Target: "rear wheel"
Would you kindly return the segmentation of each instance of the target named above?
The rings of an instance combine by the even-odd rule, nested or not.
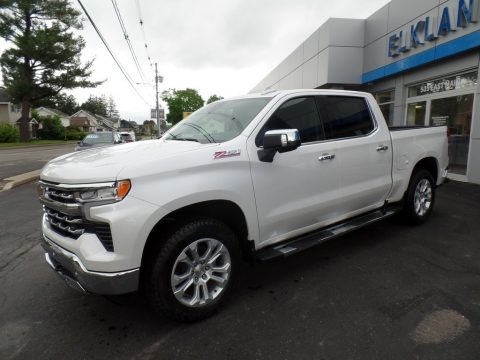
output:
[[[415,172],[412,177],[408,190],[404,210],[408,221],[413,224],[421,224],[428,220],[433,210],[435,199],[435,183],[432,174],[426,170],[422,169]]]
[[[154,258],[149,269],[147,288],[147,295],[153,308],[168,317],[178,321],[195,321],[208,317],[216,311],[223,301],[231,285],[238,261],[238,251],[237,240],[234,233],[224,224],[214,219],[195,219],[181,226],[167,239]]]

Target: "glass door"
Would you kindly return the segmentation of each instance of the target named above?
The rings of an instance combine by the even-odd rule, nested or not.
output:
[[[406,126],[447,126],[448,130],[449,154],[449,170],[454,173],[466,175],[467,167],[471,125],[473,114],[474,91],[477,86],[478,69],[468,71],[430,80],[412,85],[407,88],[407,96],[405,122]]]
[[[448,129],[449,151],[449,166],[451,171],[458,174],[466,174],[471,125],[474,94],[461,95],[434,99],[431,100],[429,125],[434,126],[439,126],[446,125]]]

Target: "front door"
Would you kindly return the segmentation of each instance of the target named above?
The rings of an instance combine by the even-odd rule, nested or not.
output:
[[[322,125],[320,121],[314,96],[295,97],[293,95],[283,99],[259,131],[254,133],[248,141],[248,151],[251,163],[251,174],[255,192],[255,196],[260,228],[260,237],[259,242],[261,247],[287,239],[315,229],[324,224],[338,215],[336,205],[338,197],[338,163],[336,159],[321,159],[324,154],[335,154],[336,148],[336,142],[325,142],[325,137]],[[259,160],[258,152],[261,148],[263,136],[266,130],[278,130],[281,129],[299,129],[302,145],[294,151],[276,154],[272,162],[263,162]]]

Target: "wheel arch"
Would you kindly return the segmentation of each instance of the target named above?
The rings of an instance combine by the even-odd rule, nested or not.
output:
[[[428,156],[423,158],[417,162],[413,168],[411,173],[410,176],[410,182],[417,170],[424,169],[428,171],[429,171],[434,179],[434,187],[437,183],[437,182],[439,174],[439,166],[438,161],[435,157],[431,156]]]
[[[252,261],[253,257],[253,250],[252,246],[253,242],[249,240],[249,235],[247,221],[246,217],[239,205],[229,200],[209,200],[188,205],[177,209],[169,213],[157,222],[150,232],[148,236],[143,250],[141,263],[143,268],[170,234],[179,226],[196,217],[206,217],[215,219],[221,221],[231,228],[238,238],[241,252],[245,260]]]

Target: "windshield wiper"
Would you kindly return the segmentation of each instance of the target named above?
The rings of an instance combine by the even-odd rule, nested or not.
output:
[[[172,134],[174,133],[170,133],[168,134],[172,137],[171,138],[167,140],[187,141],[200,142],[198,139],[193,138],[189,138],[177,137],[179,136]]]
[[[212,136],[200,126],[195,124],[187,123],[186,122],[182,124],[185,125],[192,127],[201,133],[210,143],[216,143],[216,142]]]

